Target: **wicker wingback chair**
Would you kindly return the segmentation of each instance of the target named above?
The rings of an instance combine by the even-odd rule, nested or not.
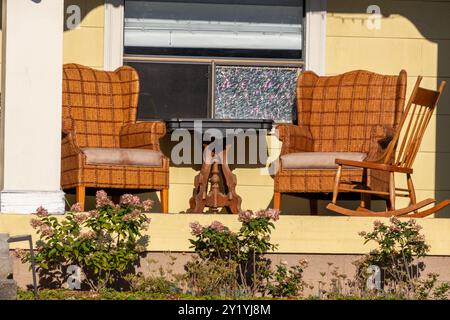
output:
[[[297,84],[297,99],[298,125],[278,125],[277,130],[278,138],[283,142],[274,185],[274,208],[281,208],[281,194],[295,194],[310,199],[311,213],[317,214],[317,200],[333,191],[336,169],[335,158],[342,158],[352,160],[370,160],[381,155],[391,139],[402,116],[405,100],[407,76],[403,69],[398,76],[382,75],[367,71],[359,70],[335,76],[319,76],[309,71],[303,73],[299,76]],[[386,173],[373,171],[368,174],[368,185],[388,190],[389,177]],[[344,169],[342,174],[347,180],[361,181],[362,170]]]
[[[137,72],[129,66],[123,66],[112,72],[100,71],[76,64],[66,64],[63,68],[63,118],[61,183],[63,190],[76,190],[77,201],[84,207],[86,188],[149,190],[161,190],[161,206],[163,212],[168,212],[169,161],[160,151],[159,139],[165,135],[165,124],[160,121],[136,123],[136,117],[139,89],[139,80]]]

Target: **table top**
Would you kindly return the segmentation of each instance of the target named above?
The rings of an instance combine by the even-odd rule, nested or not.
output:
[[[177,129],[182,129],[193,130],[197,127],[196,122],[200,122],[201,124],[202,131],[213,128],[221,130],[232,129],[241,129],[245,130],[249,129],[260,130],[265,130],[270,131],[273,126],[273,120],[269,119],[223,119],[201,118],[174,118],[165,120],[168,131],[173,131]]]

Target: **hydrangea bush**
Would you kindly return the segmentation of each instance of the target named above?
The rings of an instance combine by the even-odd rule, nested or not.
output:
[[[435,297],[445,296],[449,289],[446,282],[436,288],[438,276],[434,274],[428,274],[426,278],[421,277],[421,273],[425,268],[425,264],[419,259],[425,256],[430,251],[430,246],[426,243],[424,235],[420,233],[423,228],[413,219],[403,221],[395,217],[389,219],[390,224],[386,224],[379,221],[374,221],[372,232],[360,232],[359,235],[364,238],[365,243],[372,242],[376,243],[376,248],[361,259],[355,262],[358,270],[357,278],[362,288],[364,288],[368,276],[365,271],[369,265],[376,265],[381,268],[384,280],[382,289],[384,293],[391,294],[393,293],[400,297],[419,299],[427,298],[432,291],[432,289],[436,289]]]
[[[93,290],[98,290],[110,284],[119,277],[138,260],[139,254],[145,250],[148,238],[142,235],[142,231],[147,230],[151,220],[144,214],[152,208],[153,201],[149,200],[141,202],[139,197],[128,194],[122,196],[119,204],[114,204],[103,190],[96,193],[96,209],[86,213],[80,212],[80,204],[73,205],[70,211],[61,219],[49,215],[43,207],[37,208],[36,217],[31,220],[31,226],[36,229],[40,239],[37,243],[36,254],[36,262],[40,271],[60,270],[64,266],[73,265],[78,266],[82,269],[86,281]],[[31,261],[28,253],[24,258],[25,261]]]
[[[271,232],[275,227],[273,222],[279,220],[279,210],[270,209],[254,212],[250,210],[239,213],[238,219],[242,224],[239,232],[233,232],[227,227],[218,221],[213,221],[210,225],[204,226],[197,222],[191,222],[190,227],[195,239],[190,239],[193,248],[201,260],[206,264],[212,261],[222,260],[233,262],[237,273],[236,281],[238,281],[239,290],[245,295],[254,295],[258,292],[266,292],[265,285],[270,275],[270,263],[262,255],[269,251],[274,250],[278,247],[270,242],[270,236]],[[196,264],[199,268],[204,266],[197,261]]]

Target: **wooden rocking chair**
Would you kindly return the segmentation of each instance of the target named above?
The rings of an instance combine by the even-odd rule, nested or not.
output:
[[[335,161],[338,166],[336,175],[332,201],[327,207],[330,210],[348,216],[372,216],[391,217],[389,216],[424,217],[430,215],[449,205],[450,200],[446,200],[422,212],[417,211],[437,201],[431,198],[420,202],[416,202],[416,196],[411,175],[413,171],[412,167],[428,124],[444,89],[446,81],[442,81],[438,91],[428,90],[419,86],[423,77],[419,76],[396,132],[388,147],[382,156],[375,161],[356,161],[339,159]],[[389,191],[372,190],[367,182],[368,169],[389,172]],[[359,206],[356,210],[346,209],[336,204],[337,198],[340,191],[347,192],[356,192],[361,194],[361,201]],[[361,182],[341,181],[342,166],[364,169]],[[371,194],[386,199],[387,206],[386,211],[378,212],[370,210],[370,200]],[[407,189],[395,188],[394,173],[406,174]],[[407,208],[396,209],[395,204],[396,196],[406,197],[410,198],[410,204]],[[401,130],[406,125],[405,132],[400,144],[397,155],[395,155],[396,147],[400,139]]]

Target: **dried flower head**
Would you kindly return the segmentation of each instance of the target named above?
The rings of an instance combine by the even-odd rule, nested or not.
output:
[[[266,210],[266,217],[274,221],[280,220],[279,219],[280,211],[281,210],[275,209],[270,208]]]
[[[96,208],[101,208],[105,206],[112,206],[114,205],[112,201],[108,198],[107,193],[103,190],[99,190],[96,194]]]
[[[153,207],[154,203],[154,201],[149,199],[142,202],[142,204],[143,208],[145,212],[150,212]]]
[[[70,211],[73,212],[81,212],[82,210],[81,204],[80,203],[76,203],[72,205]]]
[[[23,249],[15,249],[13,252],[13,256],[17,258],[22,260],[23,259],[25,258],[27,254],[27,250]]]
[[[36,215],[41,218],[46,217],[49,215],[47,210],[41,206],[40,207],[36,209]]]
[[[126,205],[139,206],[141,203],[139,197],[131,194],[125,194],[121,196],[120,200],[120,204],[122,205]]]
[[[200,224],[199,222],[195,221],[191,223],[190,224],[191,232],[192,234],[197,236],[201,234],[202,233],[204,228]]]
[[[30,222],[30,226],[31,225],[33,229],[37,229],[38,228],[42,225],[43,225],[43,223],[40,219],[32,218]]]
[[[217,221],[213,221],[210,225],[209,227],[212,229],[220,232],[224,230],[225,228],[224,226],[221,222]]]
[[[83,223],[87,218],[88,220],[88,215],[83,213],[77,213],[79,214],[75,214],[73,218],[76,223],[79,224]]]
[[[98,211],[96,210],[91,210],[89,213],[89,218],[91,218],[95,219],[99,218],[100,215]]]
[[[123,218],[124,221],[133,221],[139,219],[139,218],[141,215],[141,211],[137,209],[134,209],[131,213],[125,214]]]
[[[381,221],[377,220],[373,222],[373,224],[375,228],[378,228],[382,226],[383,224]]]
[[[246,211],[241,211],[238,216],[238,219],[240,222],[247,223],[251,220],[253,216],[253,212],[250,210],[244,210]]]
[[[40,226],[39,231],[40,231],[42,235],[49,237],[53,236],[54,232],[54,230],[49,226],[45,224],[44,224]]]

